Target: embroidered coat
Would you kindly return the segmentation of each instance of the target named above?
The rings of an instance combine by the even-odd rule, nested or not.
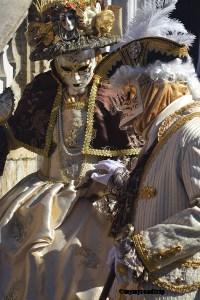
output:
[[[41,155],[48,156],[52,154],[56,146],[53,142],[53,132],[57,118],[58,110],[62,100],[64,86],[60,80],[55,70],[52,65],[52,70],[38,75],[34,79],[25,89],[23,95],[13,116],[7,121],[7,127],[11,133],[19,147],[22,146],[32,151]],[[85,139],[82,151],[83,154],[103,156],[110,157],[124,155],[134,155],[138,153],[138,148],[134,148],[126,131],[119,130],[120,115],[115,106],[116,98],[121,96],[115,92],[110,90],[108,84],[101,84],[96,95],[96,99],[92,99],[88,104],[86,132],[85,133]],[[0,174],[2,175],[6,157],[8,153],[8,143],[4,126],[0,126],[1,143],[0,152]]]
[[[149,140],[144,150],[149,148],[158,135],[159,141],[149,159],[145,168],[139,190],[139,195],[135,205],[135,210],[134,225],[136,233],[133,237],[134,243],[139,257],[149,272],[149,282],[158,288],[158,287],[166,291],[166,295],[159,299],[168,299],[167,295],[176,295],[177,299],[197,299],[195,296],[200,285],[200,191],[200,104],[191,100],[190,96],[184,96],[173,103],[159,115],[158,119],[154,123],[149,134]],[[145,289],[150,285],[142,283],[141,287]]]

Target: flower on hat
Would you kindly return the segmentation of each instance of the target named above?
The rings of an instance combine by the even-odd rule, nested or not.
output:
[[[65,0],[65,4],[66,8],[72,9],[76,10],[77,8],[77,4],[74,0],[73,2],[69,0]]]

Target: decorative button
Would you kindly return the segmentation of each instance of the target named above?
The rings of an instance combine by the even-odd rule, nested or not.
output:
[[[126,274],[127,273],[127,269],[123,264],[119,264],[119,262],[116,267],[117,272],[120,274]]]
[[[148,199],[152,198],[156,196],[157,192],[155,188],[151,186],[146,186],[142,187],[139,191],[139,199]]]

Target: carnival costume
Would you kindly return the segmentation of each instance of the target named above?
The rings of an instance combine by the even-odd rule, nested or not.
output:
[[[116,237],[116,242],[109,255],[109,262],[115,265],[116,281],[110,293],[110,299],[177,299],[184,300],[200,299],[200,254],[199,250],[200,206],[199,202],[200,190],[200,102],[200,84],[188,53],[188,49],[194,38],[179,21],[168,18],[175,7],[176,0],[167,4],[163,1],[159,1],[161,5],[156,7],[151,3],[146,4],[136,15],[132,22],[122,45],[117,51],[109,56],[98,66],[96,74],[103,78],[109,78],[112,72],[112,82],[115,87],[128,88],[131,95],[129,103],[120,106],[124,115],[121,120],[121,127],[131,122],[135,129],[142,134],[146,141],[137,163],[129,178],[120,190],[113,190],[118,196],[118,203],[115,209],[115,218],[110,232]],[[101,181],[102,173],[98,175],[98,171],[102,169],[102,161],[96,167],[94,179],[106,184],[112,188],[114,177],[105,182]]]
[[[1,102],[5,103],[5,109],[1,111],[1,120],[0,133],[1,137],[0,156],[0,167],[2,175],[6,157],[10,148],[24,147],[43,156],[41,166],[39,171],[26,177],[21,181],[0,200],[0,299],[31,300],[53,300],[98,299],[109,270],[105,263],[108,252],[112,244],[112,239],[107,237],[110,223],[93,205],[91,201],[77,195],[76,186],[84,176],[85,172],[103,157],[114,157],[138,154],[138,150],[132,147],[127,132],[119,129],[119,113],[116,109],[113,101],[118,95],[110,90],[108,84],[98,84],[98,77],[91,80],[89,76],[86,92],[80,94],[70,95],[68,86],[58,72],[57,56],[71,54],[73,58],[79,59],[83,50],[87,56],[90,50],[112,44],[119,39],[111,33],[115,18],[113,11],[106,9],[101,11],[101,5],[95,1],[37,1],[36,5],[38,14],[36,19],[31,20],[28,30],[27,37],[32,49],[31,60],[53,59],[50,71],[36,76],[26,88],[14,114],[10,116],[13,105],[11,99],[13,95],[9,88],[1,97]],[[62,69],[70,74],[77,73],[79,77],[86,72],[91,76],[92,61],[88,55],[83,65],[79,66],[77,62],[70,62],[75,69],[66,70],[66,65],[61,65]],[[77,89],[81,84],[70,85],[73,90]],[[92,80],[99,89],[91,87]]]

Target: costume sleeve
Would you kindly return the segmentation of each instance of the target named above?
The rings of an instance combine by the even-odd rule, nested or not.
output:
[[[183,148],[181,154],[181,163],[180,167],[177,171],[183,185],[188,196],[189,202],[188,208],[172,216],[163,222],[145,230],[133,235],[134,244],[138,255],[149,272],[153,272],[171,264],[192,256],[200,250],[200,141],[199,137],[197,137],[186,144]]]

